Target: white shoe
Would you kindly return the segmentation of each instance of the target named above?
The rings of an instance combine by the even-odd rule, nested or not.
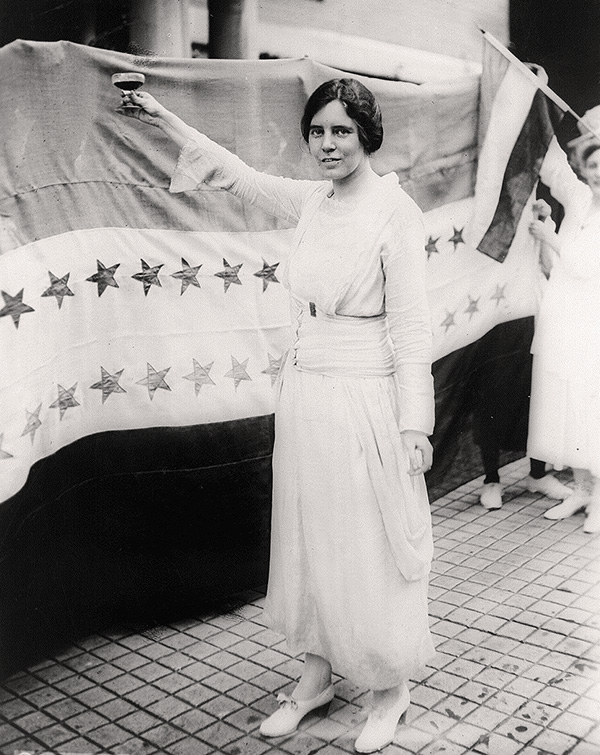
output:
[[[408,708],[410,701],[410,694],[407,686],[403,685],[398,701],[385,712],[375,710],[370,713],[363,729],[355,743],[355,750],[360,753],[372,753],[382,749],[392,742],[400,719]]]
[[[325,690],[315,697],[309,700],[297,700],[290,696],[281,693],[276,697],[280,707],[260,724],[260,732],[264,737],[278,737],[293,733],[304,716],[311,711],[329,704],[335,696],[334,687],[331,683]]]
[[[591,500],[587,508],[587,514],[583,528],[583,532],[591,534],[600,532],[600,499],[593,497]]]
[[[553,499],[563,500],[569,497],[574,492],[551,474],[547,474],[539,479],[528,476],[525,481],[525,486],[530,492],[537,493],[541,493],[546,496]]]
[[[591,499],[590,495],[587,491],[580,489],[576,489],[573,493],[560,504],[556,505],[544,512],[544,518],[552,520],[560,520],[565,519],[587,508]]]
[[[480,494],[480,504],[487,510],[500,509],[502,505],[502,487],[500,483],[487,483],[484,484]]]

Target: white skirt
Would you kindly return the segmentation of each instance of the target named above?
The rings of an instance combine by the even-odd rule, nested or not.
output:
[[[551,280],[544,297],[536,323],[534,340],[532,345],[533,363],[528,443],[528,456],[545,461],[557,469],[565,467],[588,469],[596,476],[600,476],[600,295],[597,289],[597,280],[580,280],[566,275],[562,270],[555,280]]]
[[[368,372],[373,373],[373,352],[364,343],[377,341],[380,326],[367,319],[364,327],[312,318],[307,324],[313,344],[321,339],[323,348],[312,353],[335,355],[335,343],[356,341],[357,348],[346,349],[341,363],[330,356],[330,375],[310,371],[310,357],[300,348],[294,350],[283,369],[275,420],[275,445],[273,457],[273,509],[269,582],[265,611],[268,625],[285,635],[292,653],[310,652],[328,660],[336,673],[370,689],[386,689],[407,680],[433,657],[434,650],[428,626],[427,583],[433,548],[430,513],[424,478],[408,476],[409,462],[398,427],[397,388],[395,374],[360,377],[360,355],[349,365],[349,355],[369,353]],[[381,366],[389,363],[388,353],[382,353]]]
[[[600,385],[593,386],[575,374],[568,376],[556,372],[553,365],[546,367],[543,355],[534,355],[528,441],[528,456],[543,460],[558,470],[567,467],[589,470],[595,477],[600,477]]]

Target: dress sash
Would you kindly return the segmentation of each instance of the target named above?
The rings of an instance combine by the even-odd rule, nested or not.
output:
[[[292,346],[290,358],[296,368],[303,371],[332,376],[363,377],[383,377],[395,374],[393,350],[389,336],[385,314],[369,317],[332,316],[317,310],[314,304],[303,305],[296,300],[292,324],[295,328],[295,338]]]

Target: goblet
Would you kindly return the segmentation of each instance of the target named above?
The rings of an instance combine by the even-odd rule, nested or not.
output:
[[[131,72],[120,72],[112,75],[111,80],[114,85],[123,91],[124,94],[130,94],[145,83],[145,75],[141,73]],[[133,108],[138,107],[130,102],[124,101],[120,107]]]

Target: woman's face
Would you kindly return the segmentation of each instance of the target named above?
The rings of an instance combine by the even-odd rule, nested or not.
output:
[[[308,143],[310,152],[316,161],[323,176],[334,181],[344,180],[352,175],[368,161],[368,157],[359,139],[357,124],[348,116],[344,107],[340,101],[336,99],[326,105],[314,115],[310,124]]]
[[[585,162],[582,172],[582,176],[596,197],[600,198],[600,147],[589,155]]]

